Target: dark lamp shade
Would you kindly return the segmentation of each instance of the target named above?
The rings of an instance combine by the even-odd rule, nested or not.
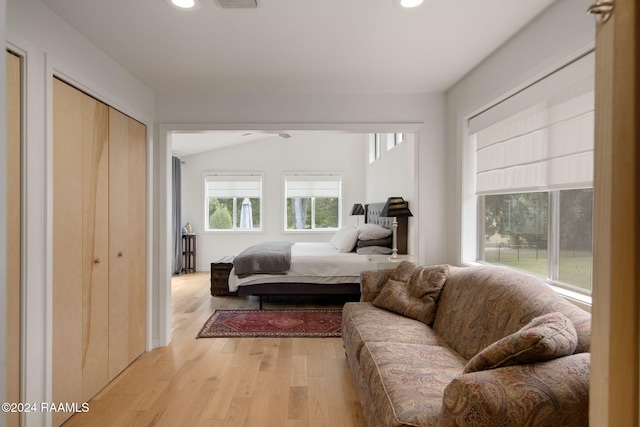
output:
[[[351,210],[350,215],[363,215],[365,214],[363,205],[361,204],[354,204]]]
[[[401,197],[389,197],[380,215],[382,217],[409,217],[413,216],[411,212],[408,207],[408,203]]]

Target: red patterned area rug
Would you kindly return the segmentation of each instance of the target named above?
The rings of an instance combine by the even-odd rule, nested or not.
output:
[[[273,309],[271,310],[216,310],[206,322],[198,334],[196,338],[231,337],[341,337],[341,331],[342,309]]]

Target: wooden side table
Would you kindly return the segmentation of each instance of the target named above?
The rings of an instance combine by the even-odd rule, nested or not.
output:
[[[211,296],[222,296],[237,295],[237,292],[230,292],[229,290],[228,281],[229,275],[233,266],[233,256],[228,256],[219,259],[211,263]]]
[[[196,234],[187,234],[182,236],[182,244],[183,264],[182,273],[196,273]]]

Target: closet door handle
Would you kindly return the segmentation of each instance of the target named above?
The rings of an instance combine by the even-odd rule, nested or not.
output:
[[[121,251],[119,251],[117,255],[120,259],[121,258],[123,257],[123,252]]]
[[[100,262],[100,258],[96,258],[95,257],[94,262],[95,265],[100,264],[101,260]]]

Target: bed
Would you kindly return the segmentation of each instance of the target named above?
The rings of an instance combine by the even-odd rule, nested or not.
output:
[[[262,296],[305,295],[360,295],[360,272],[377,268],[377,263],[372,256],[377,250],[379,241],[388,240],[388,248],[391,248],[389,232],[385,238],[376,238],[379,227],[391,232],[393,218],[379,216],[385,203],[366,204],[365,213],[365,224],[357,228],[358,238],[353,251],[343,252],[339,250],[343,242],[339,238],[340,233],[350,228],[345,227],[335,235],[331,242],[296,242],[291,244],[290,265],[287,270],[279,273],[261,274],[246,274],[242,277],[237,276],[235,264],[229,275],[229,291],[241,296],[260,296],[260,308],[262,308]],[[398,237],[397,244],[399,253],[407,253],[407,218],[398,218]]]

